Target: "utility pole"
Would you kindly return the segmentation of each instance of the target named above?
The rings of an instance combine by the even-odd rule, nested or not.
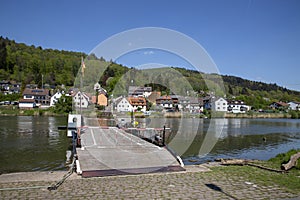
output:
[[[81,59],[81,69],[80,84],[80,115],[82,115],[82,101],[83,95],[82,88],[83,82],[82,84],[83,80],[85,65],[83,60],[83,56]]]

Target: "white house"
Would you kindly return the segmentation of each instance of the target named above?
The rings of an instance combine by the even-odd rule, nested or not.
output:
[[[143,97],[129,97],[125,98],[122,98],[117,104],[117,111],[120,112],[126,112],[139,111],[137,110],[144,112],[146,111],[146,99]]]
[[[289,105],[289,109],[292,110],[300,110],[300,102],[289,102],[288,105]]]
[[[65,92],[63,91],[61,92],[59,91],[53,95],[50,99],[50,107],[54,106],[56,102],[57,102],[60,97],[61,99],[61,96],[65,94],[65,97],[66,96],[71,96],[68,94],[63,93]]]
[[[203,103],[202,99],[195,97],[190,97],[178,96],[179,104],[178,106],[180,110],[192,113],[198,113],[203,112]]]
[[[89,104],[90,99],[89,96],[84,93],[81,93],[79,90],[77,93],[73,94],[73,102],[75,107],[78,108],[87,108]]]
[[[122,98],[117,104],[117,111],[120,112],[130,112],[134,109],[133,108],[127,99],[128,98]]]
[[[36,103],[34,99],[21,99],[19,102],[19,108],[22,109],[31,109],[36,107]]]
[[[152,91],[152,87],[145,87],[133,86],[129,86],[128,95],[131,96],[145,97],[149,97],[151,95]]]
[[[228,105],[226,100],[224,98],[220,98],[216,100],[211,102],[211,110],[216,111],[227,112]]]
[[[248,112],[251,108],[251,107],[247,105],[242,101],[238,100],[234,100],[232,101],[228,101],[228,112],[237,113],[246,113],[247,110]]]
[[[62,93],[58,91],[58,92],[53,95],[50,99],[50,107],[54,106],[56,102],[57,102],[60,97],[61,99]]]

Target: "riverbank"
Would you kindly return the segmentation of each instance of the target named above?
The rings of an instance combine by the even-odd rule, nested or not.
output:
[[[38,108],[27,110],[18,109],[18,107],[16,106],[1,106],[0,109],[0,116],[68,116],[68,113],[55,113],[50,109],[44,109]],[[294,118],[293,114],[287,113],[262,113],[258,112],[238,113],[230,113],[218,112],[214,112],[212,117],[215,118],[271,118]],[[138,113],[134,113],[134,117],[137,118],[157,117],[162,118],[160,117],[171,118],[209,118],[209,116],[207,116],[201,113],[199,114],[188,113],[182,112],[169,112],[162,114],[164,113],[155,113],[149,116],[145,116],[142,112],[136,112]],[[99,119],[100,118],[113,118],[112,115],[107,112],[104,112],[98,111],[97,115]],[[125,116],[130,116],[131,113],[129,113]]]
[[[292,179],[292,183],[295,183],[295,179],[300,181],[299,177],[292,177],[287,174],[280,174],[248,166],[221,166],[218,164],[211,163],[201,165],[187,166],[185,172],[134,175],[90,178],[82,178],[74,173],[56,190],[48,191],[47,187],[60,180],[63,175],[63,172],[38,172],[26,173],[4,174],[0,175],[0,196],[4,199],[281,199],[294,198],[300,196],[300,184],[294,184],[293,188],[285,185],[280,180],[288,179]]]
[[[55,113],[48,109],[42,109],[38,108],[25,110],[20,109],[16,106],[7,107],[1,106],[0,109],[0,116],[68,116],[68,113],[63,113],[61,114]]]
[[[292,118],[292,116],[290,114],[286,113],[261,113],[255,112],[257,113],[252,112],[250,113],[225,113],[225,118]]]

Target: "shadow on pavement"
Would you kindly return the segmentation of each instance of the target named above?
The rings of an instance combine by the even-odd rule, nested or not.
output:
[[[218,186],[214,184],[205,184],[207,187],[213,190],[220,192],[233,199],[238,200],[237,198],[225,192]]]

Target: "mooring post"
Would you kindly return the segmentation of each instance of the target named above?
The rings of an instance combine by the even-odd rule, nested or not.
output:
[[[77,157],[76,147],[77,143],[77,132],[76,131],[72,131],[72,143],[73,147],[72,152],[74,157]]]
[[[165,126],[164,124],[163,131],[163,146],[165,146]]]
[[[132,109],[131,114],[131,123],[133,127],[135,126],[134,123],[134,114]]]

